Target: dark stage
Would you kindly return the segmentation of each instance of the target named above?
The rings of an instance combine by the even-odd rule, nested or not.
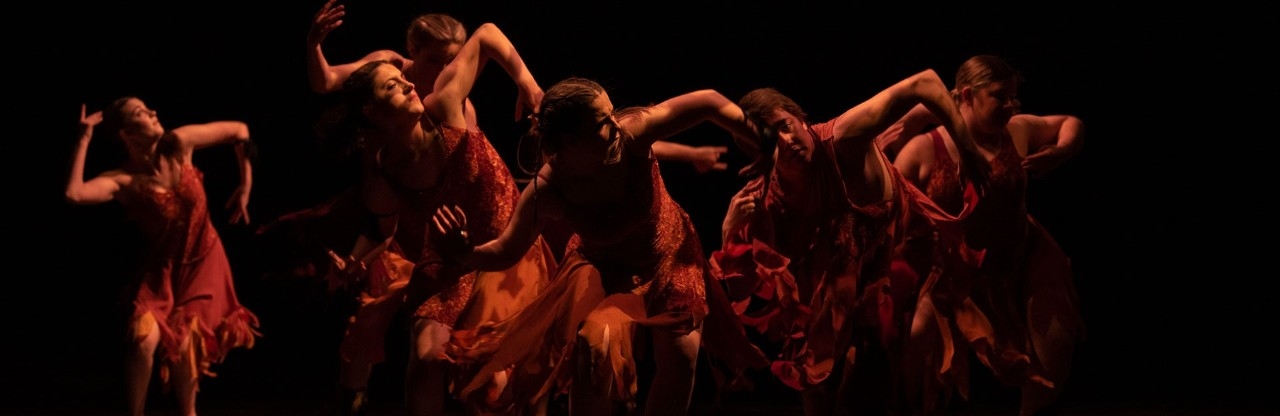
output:
[[[1218,114],[1219,108],[1247,107],[1230,68],[1255,68],[1224,46],[1243,47],[1251,34],[1196,30],[1239,10],[1175,11],[1160,19],[1118,6],[949,3],[945,5],[853,3],[833,7],[793,1],[750,6],[739,2],[596,3],[576,8],[556,2],[493,3],[347,0],[347,20],[323,44],[330,62],[346,62],[374,49],[404,50],[404,27],[418,12],[449,12],[471,28],[494,21],[511,39],[543,89],[570,75],[600,80],[618,106],[649,104],[693,89],[714,88],[735,99],[756,86],[773,86],[796,99],[815,120],[827,120],[901,78],[931,66],[950,84],[957,66],[971,54],[992,53],[1007,57],[1027,78],[1020,95],[1025,113],[1079,115],[1087,128],[1084,151],[1052,174],[1030,181],[1029,210],[1052,233],[1073,261],[1088,337],[1078,352],[1071,382],[1053,415],[1279,415],[1274,311],[1273,273],[1250,263],[1273,256],[1260,241],[1275,237],[1270,212],[1239,179],[1261,170],[1253,139],[1205,123],[1247,124]],[[10,21],[36,19],[9,39],[10,80],[20,88],[11,129],[8,178],[21,186],[7,196],[10,259],[0,415],[124,415],[123,365],[126,288],[137,243],[119,205],[74,206],[64,202],[63,193],[81,102],[94,112],[122,94],[140,96],[168,128],[221,119],[245,120],[259,149],[250,213],[251,226],[230,226],[223,204],[236,183],[234,156],[228,148],[197,153],[196,164],[205,170],[211,212],[235,269],[239,300],[259,315],[263,335],[253,349],[234,351],[201,386],[198,407],[202,415],[325,415],[336,377],[336,350],[346,305],[326,296],[317,280],[286,277],[277,260],[289,249],[256,242],[253,227],[335,195],[353,178],[318,145],[312,127],[334,100],[308,90],[303,41],[320,2],[102,1],[72,6],[45,2],[32,5],[35,12],[11,13]],[[728,171],[698,174],[686,165],[662,164],[669,191],[695,221],[706,249],[716,248],[727,200],[743,183],[734,173],[746,158],[731,151]],[[517,91],[499,67],[491,66],[471,93],[482,127],[518,177],[526,177],[515,165],[518,125],[510,121]],[[727,393],[717,405],[708,374],[700,374],[691,414],[800,415],[796,394],[762,377],[755,393]],[[389,363],[374,370],[371,415],[398,414],[408,330],[388,334]],[[954,415],[1014,415],[1018,396],[978,374],[972,402],[951,406]],[[106,139],[94,139],[85,173],[94,175],[122,160]],[[693,144],[730,144],[723,131],[705,125],[673,138]],[[176,414],[175,400],[153,381],[149,415]],[[1248,24],[1228,23],[1229,30],[1252,30]],[[1224,170],[1224,160],[1249,161]]]

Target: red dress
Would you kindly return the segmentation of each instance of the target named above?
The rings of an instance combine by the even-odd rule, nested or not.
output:
[[[132,219],[138,223],[147,242],[143,252],[140,285],[135,300],[133,318],[137,320],[154,319],[159,329],[162,359],[172,364],[180,362],[183,354],[192,354],[200,372],[212,376],[211,365],[222,361],[230,350],[237,348],[251,348],[257,335],[258,320],[254,314],[239,303],[235,291],[231,268],[220,238],[210,219],[203,181],[203,173],[192,164],[174,161],[181,165],[181,176],[175,188],[164,189],[149,181],[141,180],[133,182],[134,191],[123,202],[129,210]],[[189,336],[192,340],[189,351],[180,350],[181,342]],[[161,377],[168,383],[168,366],[161,366]]]
[[[486,382],[489,374],[504,368],[511,369],[508,387],[502,392],[493,410],[506,414],[526,408],[547,395],[565,392],[570,383],[591,383],[611,399],[626,402],[632,400],[637,390],[636,354],[634,341],[639,327],[661,328],[680,333],[702,326],[705,351],[730,367],[746,367],[755,361],[762,365],[762,356],[747,343],[717,285],[708,285],[707,263],[698,236],[686,212],[668,195],[655,158],[642,150],[630,149],[626,154],[626,198],[618,202],[586,206],[570,204],[565,213],[565,224],[575,233],[555,278],[534,303],[513,319],[460,335],[453,354],[461,360],[488,356],[487,369],[462,392],[469,395]],[[591,348],[595,376],[590,380],[572,380],[574,348]],[[548,185],[538,192],[559,193],[553,181],[542,178]],[[579,335],[588,345],[577,344]]]
[[[714,275],[724,283],[742,323],[774,342],[770,349],[777,351],[771,370],[785,384],[800,391],[824,383],[833,385],[860,378],[859,388],[886,389],[894,383],[892,369],[880,376],[861,376],[870,370],[854,372],[853,362],[869,368],[893,364],[908,332],[920,289],[936,278],[944,254],[935,241],[954,228],[956,218],[942,211],[897,172],[883,154],[879,155],[893,186],[891,198],[862,206],[850,201],[832,143],[834,126],[829,122],[811,126],[816,141],[804,189],[783,191],[775,177],[753,179],[744,187],[764,200],[764,212],[729,238],[711,257]],[[895,257],[913,243],[923,259],[933,263],[919,275],[890,273]],[[922,242],[912,238],[922,235],[931,236]],[[868,395],[886,396],[872,391],[863,391]],[[840,379],[829,378],[840,373]]]
[[[1003,382],[1017,386],[1035,383],[1048,387],[1062,381],[1061,369],[1045,367],[1038,357],[1040,350],[1057,347],[1041,337],[1052,326],[1063,328],[1073,339],[1082,339],[1084,332],[1069,259],[1052,238],[1026,211],[1027,175],[1021,165],[1022,160],[1011,138],[1005,135],[995,157],[989,161],[990,175],[982,200],[964,221],[965,245],[985,252],[979,272],[969,286],[972,302],[989,322],[993,336],[987,350],[975,350],[980,358]],[[934,170],[927,192],[942,204],[960,185],[956,175],[938,174],[955,171],[955,164],[943,147],[935,150],[935,158],[940,164]],[[941,144],[941,136],[934,132],[934,141]]]

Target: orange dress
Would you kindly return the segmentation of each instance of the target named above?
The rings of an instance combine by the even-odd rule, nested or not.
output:
[[[365,278],[357,287],[359,306],[349,321],[340,349],[343,359],[379,363],[385,360],[385,334],[394,317],[405,310],[416,318],[429,319],[461,329],[504,319],[524,307],[545,285],[556,269],[556,261],[549,246],[540,239],[515,266],[503,271],[479,272],[463,268],[444,260],[428,237],[431,216],[439,206],[458,205],[467,213],[473,239],[495,238],[511,218],[519,192],[513,176],[484,133],[438,125],[445,163],[440,183],[431,189],[417,190],[399,184],[389,177],[402,203],[396,235],[389,247],[370,264]],[[285,215],[258,233],[274,240],[302,244],[312,252],[325,246],[337,247],[355,240],[370,213],[362,207],[360,190],[356,187],[315,207]],[[466,377],[466,371],[456,371],[457,377]],[[336,287],[350,282],[330,282]],[[312,253],[303,253],[304,258],[314,258]]]
[[[495,370],[510,369],[509,383],[490,410],[505,414],[517,413],[549,395],[564,393],[571,383],[591,383],[603,395],[617,401],[631,402],[637,390],[636,348],[637,330],[644,327],[684,333],[702,327],[705,352],[734,368],[764,364],[762,355],[747,343],[744,332],[737,326],[718,286],[710,283],[706,259],[693,225],[685,211],[667,193],[655,159],[650,154],[631,148],[626,157],[626,199],[617,203],[566,207],[565,223],[574,233],[556,277],[539,298],[511,320],[460,334],[453,350],[458,360],[488,359],[487,368],[463,390],[464,396],[476,391]],[[590,348],[593,373],[591,380],[575,380],[572,359],[576,348]],[[558,192],[552,181],[540,192]]]
[[[214,375],[211,366],[222,361],[232,349],[252,347],[257,336],[258,319],[251,311],[239,303],[235,290],[231,268],[219,235],[210,220],[203,182],[203,172],[190,163],[181,163],[181,177],[176,187],[165,190],[148,181],[136,181],[131,186],[135,188],[122,202],[128,209],[131,217],[140,227],[148,244],[142,252],[141,277],[135,300],[133,317],[136,322],[154,320],[159,330],[162,359],[171,364],[180,362],[183,355],[194,356],[197,374]],[[181,342],[190,336],[192,342],[187,350],[180,350]],[[168,365],[161,367],[161,379],[168,383]]]

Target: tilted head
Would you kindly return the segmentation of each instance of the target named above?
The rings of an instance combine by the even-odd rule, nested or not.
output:
[[[544,156],[553,157],[568,150],[583,151],[593,154],[603,153],[605,163],[616,162],[620,156],[622,132],[618,124],[614,107],[605,89],[596,82],[586,78],[572,77],[557,83],[545,91],[531,134],[538,139]]]
[[[358,128],[378,128],[387,127],[389,123],[397,123],[417,122],[425,109],[416,92],[414,84],[406,80],[400,70],[388,61],[374,61],[365,64],[353,72],[345,81],[341,90],[348,120]]]
[[[811,160],[815,142],[808,128],[807,115],[795,101],[773,88],[758,88],[747,93],[737,103],[744,113],[747,125],[755,131],[762,142],[760,147],[761,155],[772,155],[779,167],[786,167],[795,162],[805,163]]]
[[[1020,104],[1017,99],[1018,89],[1023,80],[1022,74],[998,56],[990,55],[976,55],[965,61],[958,69],[952,93],[953,97],[961,108],[971,113],[972,118],[966,121],[980,131],[1004,127],[1012,116],[1018,113]]]
[[[148,108],[142,100],[133,96],[119,97],[103,110],[103,119],[100,130],[118,137],[130,146],[149,146],[157,141],[164,134],[165,130],[158,120],[157,112]]]

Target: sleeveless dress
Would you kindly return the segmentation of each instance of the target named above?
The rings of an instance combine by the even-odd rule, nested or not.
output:
[[[378,267],[390,276],[378,278],[385,282],[403,282],[403,302],[415,318],[433,320],[463,330],[503,320],[523,309],[542,291],[558,268],[550,246],[540,237],[514,266],[498,271],[478,271],[464,267],[446,257],[428,237],[431,218],[438,208],[447,205],[461,207],[467,215],[470,238],[474,241],[486,241],[496,238],[505,228],[512,217],[519,193],[515,180],[507,166],[482,132],[462,129],[443,124],[436,124],[444,153],[444,167],[440,182],[431,189],[417,190],[391,180],[401,202],[395,245],[383,254],[385,264]],[[453,372],[453,389],[457,391],[480,367],[480,363],[458,363]]]
[[[459,335],[453,354],[458,360],[487,357],[488,367],[462,391],[464,395],[474,393],[494,370],[510,368],[509,383],[490,410],[504,414],[517,413],[549,395],[565,393],[571,383],[590,383],[603,395],[620,402],[632,402],[637,391],[636,357],[643,342],[636,343],[639,327],[658,328],[684,334],[702,326],[704,351],[730,366],[764,365],[763,357],[746,342],[745,335],[737,326],[718,286],[709,283],[706,257],[689,216],[667,192],[655,158],[632,149],[627,154],[627,180],[624,201],[587,206],[569,205],[564,216],[565,223],[574,233],[555,279],[534,303],[510,320]],[[591,349],[593,378],[589,380],[574,380],[573,357],[577,348]],[[538,192],[559,192],[553,183],[543,178],[549,185]]]
[[[988,351],[975,350],[981,359],[1003,383],[1015,386],[1035,384],[1050,388],[1062,380],[1061,369],[1046,368],[1037,355],[1057,346],[1041,337],[1052,326],[1062,327],[1073,340],[1083,339],[1084,325],[1078,309],[1078,301],[1069,259],[1044,228],[1026,210],[1027,175],[1021,165],[1022,160],[1011,138],[1004,136],[994,158],[989,161],[990,178],[982,200],[964,222],[965,245],[984,252],[980,268],[971,286],[971,296],[975,305],[988,320],[994,334]],[[940,199],[960,185],[955,175],[943,175],[938,179],[932,180],[928,192]],[[944,172],[955,172],[955,164],[944,149],[935,150],[935,159],[947,164],[934,169],[933,176]],[[941,144],[943,138],[935,132],[934,141]]]
[[[762,346],[775,354],[770,368],[779,381],[799,391],[822,384],[851,386],[840,397],[851,402],[869,397],[873,403],[888,399],[896,382],[895,370],[921,288],[935,279],[944,261],[936,243],[942,234],[955,233],[957,218],[943,211],[893,169],[886,156],[877,150],[894,189],[890,199],[859,206],[849,199],[833,145],[833,124],[829,122],[810,126],[816,140],[805,188],[788,195],[777,184],[776,173],[753,179],[744,187],[764,200],[764,212],[726,239],[721,250],[711,253],[712,271],[724,284],[742,323],[766,340]],[[922,274],[893,273],[894,260],[911,245],[927,263]],[[929,239],[915,242],[911,237],[925,235]]]
[[[179,363],[184,354],[194,358],[194,374],[215,375],[211,368],[213,364],[222,362],[231,350],[239,348],[251,349],[258,335],[258,317],[238,302],[231,268],[219,235],[210,220],[203,182],[203,172],[190,163],[181,163],[181,177],[175,188],[165,190],[143,180],[130,185],[138,188],[124,201],[133,220],[139,225],[147,243],[142,253],[140,282],[134,303],[133,322],[155,321],[160,333],[161,358],[170,364]],[[161,378],[167,384],[169,380],[168,365],[161,367]],[[181,350],[180,345],[189,336],[192,340],[188,350]]]

